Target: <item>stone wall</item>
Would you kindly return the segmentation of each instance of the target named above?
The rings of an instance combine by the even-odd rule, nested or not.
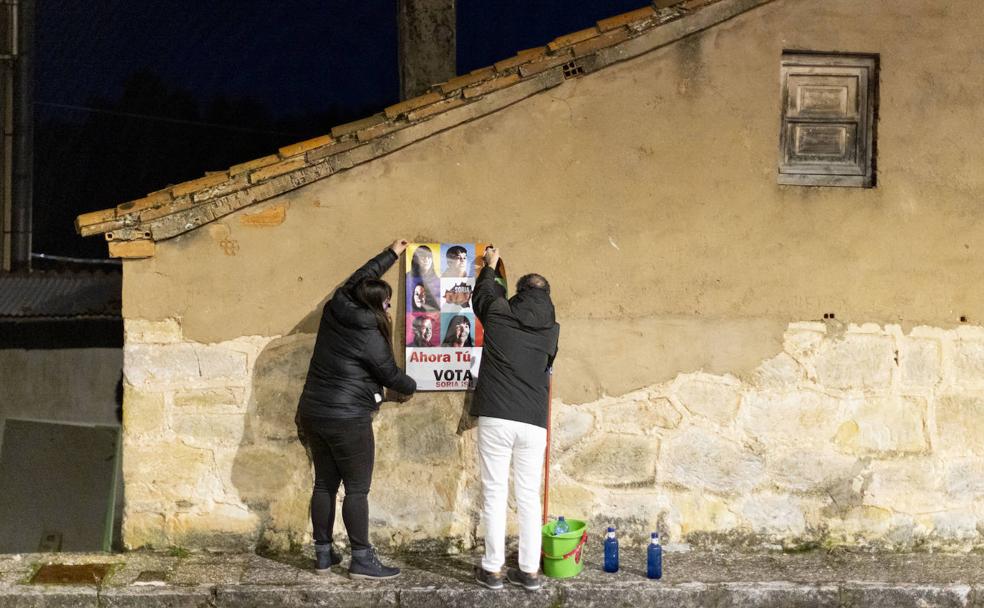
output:
[[[589,519],[594,530],[614,522],[627,543],[643,539],[647,531],[658,528],[673,542],[736,542],[794,547],[841,544],[909,548],[928,546],[963,550],[982,545],[980,527],[984,526],[984,432],[979,431],[984,414],[984,327],[963,326],[953,330],[917,327],[905,332],[898,325],[843,325],[834,321],[789,324],[782,349],[745,378],[689,371],[668,382],[582,404],[554,403],[550,506],[553,513]],[[312,478],[306,454],[295,438],[293,416],[313,344],[311,333],[272,338],[249,337],[213,345],[183,340],[177,321],[127,322],[124,471],[126,482],[125,540],[128,546],[181,546],[240,549],[262,545],[282,551],[311,540],[307,506]],[[385,405],[376,420],[377,462],[370,502],[374,542],[389,547],[426,545],[453,551],[473,546],[479,537],[474,431],[462,394],[420,394],[405,405]]]

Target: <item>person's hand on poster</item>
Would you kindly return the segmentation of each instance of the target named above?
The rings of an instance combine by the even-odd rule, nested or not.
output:
[[[409,243],[406,239],[398,239],[389,247],[398,257],[404,252],[407,247]]]
[[[490,245],[486,247],[484,257],[485,265],[490,267],[494,269],[496,266],[500,257],[498,249],[494,245]]]
[[[412,395],[406,395],[390,389],[387,387],[384,391],[384,397],[383,401],[386,402],[404,403],[410,399]]]

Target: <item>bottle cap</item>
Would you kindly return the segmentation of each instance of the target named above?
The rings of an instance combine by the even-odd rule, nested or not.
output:
[[[613,526],[609,526],[607,529],[608,532],[614,532],[615,530],[615,528]]]
[[[655,539],[656,538],[658,538],[658,533],[656,532],[652,532],[651,537]]]
[[[566,520],[565,519],[565,518],[562,514],[561,516],[558,516],[558,521]]]

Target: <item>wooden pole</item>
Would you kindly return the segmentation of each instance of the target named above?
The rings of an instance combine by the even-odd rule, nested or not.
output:
[[[552,368],[549,372],[548,385],[547,417],[546,438],[545,454],[544,463],[544,480],[543,503],[542,522],[545,526],[548,520],[549,506],[549,490],[550,484],[549,480],[550,464],[551,428],[552,400]]]

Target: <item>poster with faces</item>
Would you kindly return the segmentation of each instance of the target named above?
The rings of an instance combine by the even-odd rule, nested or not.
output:
[[[406,373],[415,379],[419,390],[448,391],[473,389],[478,374],[483,340],[482,327],[473,310],[472,296],[477,275],[481,268],[481,258],[476,258],[476,252],[484,251],[484,243],[413,243],[407,247],[405,270],[406,299],[405,318]]]

